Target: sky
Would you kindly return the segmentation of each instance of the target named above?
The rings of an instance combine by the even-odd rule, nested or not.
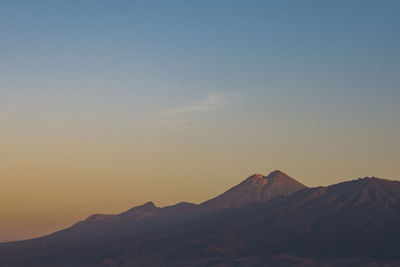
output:
[[[365,0],[333,1],[205,1],[88,1],[32,1],[0,1],[0,214],[0,242],[35,237],[64,228],[94,213],[118,213],[150,200],[161,207],[183,201],[199,203],[221,193],[254,173],[267,174],[277,168],[308,186],[326,185],[367,176],[400,180],[400,1],[369,1]]]

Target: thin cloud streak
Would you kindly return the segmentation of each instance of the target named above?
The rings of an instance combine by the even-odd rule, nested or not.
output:
[[[207,112],[217,110],[222,108],[233,101],[233,99],[214,93],[211,93],[206,96],[206,98],[200,101],[195,102],[189,105],[175,107],[168,110],[163,114],[170,115],[182,115],[186,114],[195,113]]]

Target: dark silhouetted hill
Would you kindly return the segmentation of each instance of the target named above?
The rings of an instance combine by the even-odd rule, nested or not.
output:
[[[218,197],[198,205],[187,203],[181,203],[169,207],[159,208],[150,202],[117,215],[94,215],[70,228],[39,239],[0,244],[0,265],[20,266],[25,265],[38,266],[47,265],[99,265],[156,266],[340,266],[397,266],[400,262],[400,182],[375,178],[365,178],[341,183],[325,187],[307,188],[281,172],[274,172],[267,176],[254,175]]]

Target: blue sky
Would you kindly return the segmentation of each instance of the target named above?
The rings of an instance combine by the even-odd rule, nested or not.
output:
[[[205,1],[118,1],[114,3],[107,1],[11,1],[1,3],[1,61],[0,65],[3,91],[7,94],[22,94],[31,93],[57,97],[64,94],[76,94],[83,98],[85,90],[90,95],[112,94],[122,98],[134,94],[141,104],[163,106],[177,105],[206,98],[209,93],[238,94],[245,100],[268,104],[267,97],[307,105],[317,105],[316,109],[329,109],[330,99],[336,99],[338,105],[347,105],[347,99],[351,99],[351,105],[370,105],[374,103],[389,105],[392,99],[399,96],[399,22],[398,16],[399,5],[397,1]]]
[[[162,84],[174,86],[164,90],[175,91],[179,96],[180,90],[199,91],[196,85],[206,90],[245,90],[266,90],[266,86],[297,88],[324,87],[328,90],[352,90],[358,93],[373,92],[377,87],[388,92],[396,91],[398,83],[399,53],[399,21],[398,17],[399,3],[394,1],[202,1],[81,1],[4,1],[1,10],[1,31],[2,71],[10,75],[24,75],[23,79],[46,79],[50,77],[65,80],[84,79],[88,82],[123,84],[136,80],[136,88],[143,84],[155,84],[160,92]]]
[[[386,134],[399,132],[400,66],[399,1],[121,1],[2,1],[0,12],[0,57],[0,93],[4,119],[18,121],[23,129],[25,121],[34,119],[45,125],[51,125],[51,116],[62,116],[80,131],[78,120],[91,122],[97,115],[97,123],[121,128],[128,120],[137,128],[154,123],[174,124],[183,132],[182,125],[194,120],[192,127],[210,127],[210,134],[221,121],[231,121],[231,131],[238,131],[249,128],[268,131],[265,125],[276,124],[276,132],[312,130],[321,139],[328,138],[323,133],[342,129],[355,134],[362,131],[369,133],[383,129]],[[200,125],[208,117],[208,126]],[[213,100],[209,109],[203,105]]]

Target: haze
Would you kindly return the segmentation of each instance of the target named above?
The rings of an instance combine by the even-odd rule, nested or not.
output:
[[[116,213],[150,200],[161,206],[181,201],[200,202],[216,195],[254,173],[266,174],[275,169],[283,170],[308,186],[321,185],[372,175],[384,178],[397,179],[400,172],[400,34],[399,1],[308,1],[307,5],[297,1],[1,1],[0,6],[0,140],[0,241],[24,239],[48,233],[65,227],[94,213]]]

